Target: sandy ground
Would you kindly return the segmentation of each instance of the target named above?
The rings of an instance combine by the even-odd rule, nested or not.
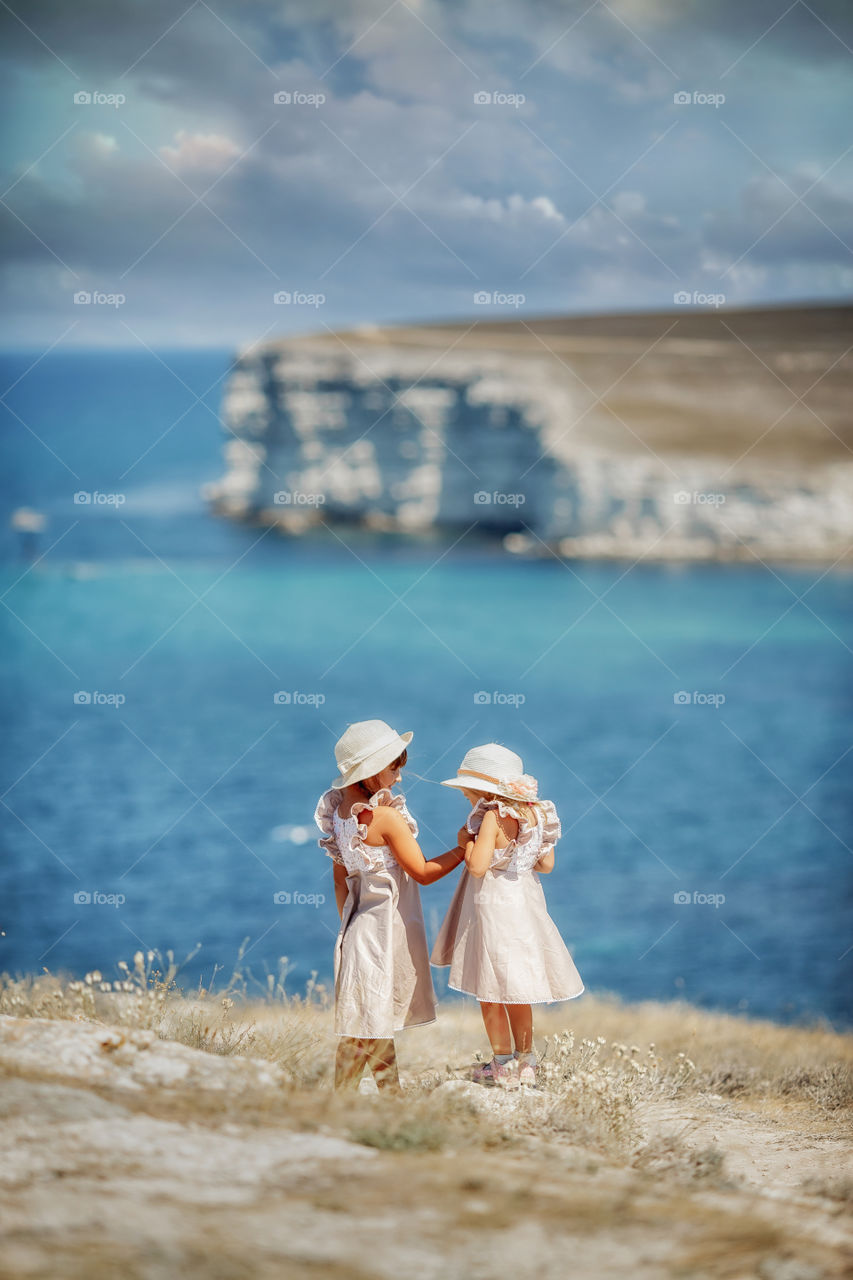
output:
[[[262,1277],[491,1277],[497,1275],[759,1278],[763,1280],[812,1280],[853,1274],[853,1224],[850,1217],[853,1134],[849,1124],[800,1099],[731,1098],[708,1092],[646,1099],[637,1106],[638,1142],[623,1154],[601,1149],[566,1125],[543,1123],[553,1102],[544,1090],[507,1094],[470,1083],[456,1067],[437,1058],[435,1033],[408,1033],[400,1058],[408,1096],[399,1102],[375,1094],[369,1081],[348,1101],[324,1085],[300,1090],[277,1063],[206,1052],[153,1035],[90,1022],[4,1017],[0,1019],[0,1275],[58,1280],[111,1276],[150,1280]],[[461,1013],[444,1028],[450,1057],[466,1053],[474,1024]]]

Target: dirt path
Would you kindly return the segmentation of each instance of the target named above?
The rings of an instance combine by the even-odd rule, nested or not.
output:
[[[546,1134],[533,1121],[550,1100],[534,1093],[512,1096],[451,1079],[411,1103],[359,1095],[348,1115],[329,1094],[293,1095],[274,1065],[207,1053],[141,1033],[112,1031],[87,1023],[0,1018],[0,1276],[37,1280],[176,1280],[301,1277],[476,1278],[508,1275],[606,1280],[712,1277],[721,1280],[835,1280],[853,1267],[853,1227],[844,1202],[803,1188],[810,1178],[827,1183],[852,1165],[853,1142],[793,1105],[789,1115],[764,1116],[738,1103],[708,1095],[646,1105],[641,1112],[647,1156],[634,1167],[575,1142],[571,1133]],[[711,1146],[725,1155],[719,1166],[706,1155]],[[486,1140],[472,1147],[473,1123]]]
[[[853,1136],[848,1125],[846,1133],[818,1132],[792,1105],[784,1119],[770,1117],[736,1104],[706,1095],[701,1100],[645,1106],[643,1110],[645,1122],[653,1129],[682,1132],[686,1143],[697,1152],[714,1144],[725,1152],[725,1165],[729,1176],[737,1178],[750,1187],[778,1192],[799,1190],[809,1182],[829,1182],[844,1170],[853,1179]],[[798,1118],[804,1127],[797,1127]]]

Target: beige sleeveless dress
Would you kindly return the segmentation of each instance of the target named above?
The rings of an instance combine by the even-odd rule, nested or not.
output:
[[[366,843],[367,826],[357,820],[362,811],[384,805],[399,810],[416,838],[419,829],[406,807],[404,797],[383,789],[366,802],[353,804],[351,816],[343,820],[337,813],[343,792],[333,788],[320,797],[314,819],[324,835],[318,842],[332,860],[346,868],[348,893],[335,946],[335,1033],[343,1037],[387,1039],[403,1028],[436,1021],[436,1004],[418,884],[399,866],[388,846],[374,847]]]
[[[561,836],[560,822],[552,802],[540,801],[537,806],[540,817],[535,827],[520,822],[517,838],[502,849],[495,848],[492,863],[481,880],[464,870],[434,946],[430,960],[437,966],[450,966],[449,987],[487,1002],[510,1004],[536,1004],[572,999],[584,992],[583,982],[553,920],[548,913],[539,874],[532,868]],[[465,826],[473,838],[477,834],[486,811],[493,808],[504,816],[517,817],[502,801],[483,799],[474,806]]]

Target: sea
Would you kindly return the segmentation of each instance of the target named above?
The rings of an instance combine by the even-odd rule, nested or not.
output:
[[[694,1005],[780,1021],[848,1027],[853,1017],[853,667],[853,580],[842,568],[517,559],[476,529],[415,539],[332,525],[300,538],[212,515],[201,489],[222,475],[225,438],[218,415],[232,351],[70,350],[59,344],[47,352],[11,352],[2,357],[2,661],[0,969],[12,977],[44,972],[116,980],[137,951],[175,958],[184,990],[225,988],[238,960],[254,994],[283,969],[289,994],[303,995],[311,981],[331,987],[337,920],[329,860],[317,846],[314,806],[335,775],[334,742],[350,721],[378,717],[413,735],[403,786],[427,856],[453,846],[467,807],[461,795],[441,786],[470,746],[496,740],[516,750],[562,818],[555,871],[541,878],[547,902],[589,992]],[[456,882],[455,875],[421,891],[428,934],[434,938]],[[40,533],[13,528],[9,518],[22,507],[43,513]],[[435,968],[436,989],[447,1000],[446,973]]]

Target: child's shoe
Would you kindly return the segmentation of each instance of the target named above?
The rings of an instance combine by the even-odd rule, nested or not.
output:
[[[478,1063],[473,1069],[471,1078],[474,1082],[485,1085],[490,1085],[494,1084],[494,1073],[493,1069],[495,1065],[493,1061],[486,1063]]]
[[[515,1061],[518,1072],[518,1079],[519,1085],[530,1087],[536,1087],[538,1080],[539,1069],[535,1055],[531,1053],[528,1055],[520,1055]]]
[[[495,1062],[495,1083],[499,1086],[511,1090],[518,1089],[520,1081],[519,1077],[518,1064],[513,1057],[503,1064]]]
[[[515,1088],[518,1084],[518,1075],[516,1063],[512,1058],[504,1062],[500,1062],[494,1057],[491,1062],[484,1064],[478,1064],[474,1069],[472,1078],[476,1083],[507,1088]]]

